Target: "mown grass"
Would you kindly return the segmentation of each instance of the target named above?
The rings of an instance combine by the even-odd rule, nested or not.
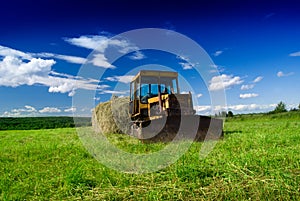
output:
[[[219,141],[211,153],[205,158],[199,158],[199,153],[202,143],[193,143],[189,151],[182,156],[176,163],[158,172],[138,175],[122,173],[108,168],[100,164],[85,150],[80,141],[75,130],[70,128],[62,129],[18,131],[0,131],[0,200],[247,200],[300,200],[300,118],[292,117],[259,118],[229,119],[225,126],[225,136],[223,140]],[[127,136],[119,135],[112,135],[109,139],[121,148],[133,152],[149,152],[159,150],[165,144],[143,144]]]

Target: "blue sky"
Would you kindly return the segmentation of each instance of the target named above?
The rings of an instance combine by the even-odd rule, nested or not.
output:
[[[200,114],[210,114],[211,110],[209,92],[218,89],[218,80],[222,78],[226,94],[228,110],[238,113],[260,112],[272,110],[279,101],[285,102],[288,107],[298,107],[300,100],[300,87],[298,83],[300,79],[300,3],[291,0],[283,1],[220,1],[182,1],[178,2],[166,1],[147,1],[143,2],[137,1],[60,1],[56,0],[34,1],[19,1],[13,0],[1,3],[0,60],[0,116],[32,116],[55,115],[72,115],[73,110],[88,114],[91,108],[77,108],[72,106],[72,99],[80,89],[93,91],[98,86],[94,99],[95,103],[106,101],[115,93],[120,96],[128,95],[128,82],[134,73],[131,68],[152,63],[169,66],[179,72],[195,88],[194,97],[198,102],[197,109]],[[195,41],[204,48],[215,64],[211,70],[218,69],[221,76],[210,80],[209,86],[205,86],[199,78],[195,78],[194,64],[188,62],[189,55],[171,55],[156,51],[136,51],[136,45],[119,40],[112,41],[108,39],[123,32],[143,28],[156,28],[169,29],[185,35]],[[104,76],[98,79],[94,77],[81,77],[77,75],[83,64],[88,61],[88,57],[95,47],[99,55],[94,63],[95,70],[105,71]],[[109,47],[115,48],[127,55],[113,64],[108,63],[105,54]],[[182,87],[182,92],[189,89]]]

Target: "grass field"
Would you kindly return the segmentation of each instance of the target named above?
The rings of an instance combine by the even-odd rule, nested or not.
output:
[[[279,115],[263,116],[247,116],[228,119],[225,125],[225,138],[218,142],[214,150],[204,159],[199,160],[199,153],[202,143],[193,143],[189,151],[174,164],[158,172],[138,175],[121,173],[110,169],[100,164],[85,150],[74,129],[70,128],[46,130],[6,131],[0,131],[0,200],[136,200],[270,200],[300,200],[300,112]],[[121,148],[131,151],[133,145],[140,152],[159,149],[165,144],[142,144],[127,136],[121,135],[111,135],[111,141],[116,141]]]

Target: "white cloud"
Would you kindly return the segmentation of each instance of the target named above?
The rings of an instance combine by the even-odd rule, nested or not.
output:
[[[108,69],[109,68],[110,68],[112,69],[116,67],[114,66],[108,62],[108,60],[105,56],[105,55],[101,53],[96,53],[98,54],[94,54],[93,57],[94,57],[91,61],[92,64],[93,62],[93,65],[104,68]]]
[[[199,113],[207,115],[214,115],[214,114],[219,112],[220,111],[232,111],[235,113],[248,113],[265,112],[274,110],[274,108],[278,105],[276,104],[256,104],[252,103],[254,104],[245,104],[229,105],[225,106],[227,107],[221,106],[215,106],[212,111],[212,107],[209,105],[195,106],[194,109]],[[297,104],[290,104],[289,103],[288,108],[295,108],[299,105]]]
[[[101,94],[116,94],[123,95],[128,93],[128,91],[124,91],[110,90],[104,90],[98,93]]]
[[[218,67],[218,65],[214,64],[210,65],[211,68],[217,69]]]
[[[27,110],[27,112],[37,112],[37,111],[34,107],[27,105],[25,105],[25,107]]]
[[[209,89],[211,91],[215,91],[220,90],[229,89],[234,86],[237,85],[238,85],[244,82],[239,76],[236,76],[223,74],[219,76],[213,76],[210,82]]]
[[[206,112],[211,110],[211,106],[207,106],[209,105],[205,106],[194,106],[194,109],[198,112],[202,112],[206,111]]]
[[[1,115],[0,116],[3,117],[15,117],[28,116],[32,116],[34,115],[29,115],[21,114],[21,112],[12,112],[6,111]]]
[[[246,90],[253,89],[255,85],[253,84],[249,85],[243,85],[241,86],[241,90]]]
[[[32,58],[30,54],[22,52],[22,51],[17,50],[7,47],[1,46],[0,44],[0,56],[7,57],[5,56],[19,57],[24,59],[28,59],[28,60]]]
[[[101,85],[97,86],[98,80],[92,79],[86,79],[76,76],[65,74],[55,72],[51,70],[53,65],[56,63],[53,59],[49,59],[35,58],[34,56],[40,57],[53,58],[58,58],[63,59],[69,62],[76,63],[80,63],[85,62],[84,58],[48,53],[26,53],[6,47],[0,46],[0,54],[5,57],[0,61],[0,86],[17,87],[23,85],[41,85],[49,87],[49,92],[60,93],[68,93],[69,96],[73,96],[75,94],[75,90],[79,88],[88,90],[103,89],[109,87],[106,85]]]
[[[40,77],[44,77],[48,76],[49,72],[51,71],[51,67],[55,64],[55,60],[48,60],[32,58],[28,63],[22,61],[22,60],[15,57],[10,56],[6,56],[1,62],[0,60],[0,86],[7,86],[16,87],[22,85],[32,85],[36,83],[39,78]]]
[[[96,49],[101,52],[105,52],[103,51],[107,48],[108,44],[108,41],[107,43],[108,38],[105,36],[93,35],[95,36],[81,36],[78,38],[65,38],[65,41],[71,44],[76,46],[85,48],[93,50],[97,50]]]
[[[69,96],[72,96],[72,94],[75,94],[75,90],[79,88],[81,89],[92,90],[100,90],[110,87],[107,85],[98,85],[96,84],[100,81],[93,79],[85,79],[81,77],[58,73],[51,71],[50,76],[47,78],[40,81],[42,84],[50,86],[49,92],[69,93]]]
[[[198,95],[197,93],[197,98],[199,98],[203,96],[203,94],[199,93]]]
[[[11,110],[12,113],[18,113],[19,114],[24,113],[28,113],[37,112],[37,111],[34,107],[27,105],[25,105],[24,108],[20,108]]]
[[[97,101],[98,101],[102,98],[98,97],[94,97],[93,99]]]
[[[68,95],[69,96],[71,97],[75,95],[76,94],[76,90],[75,89],[71,89],[73,90],[69,92]]]
[[[87,59],[81,57],[66,55],[57,54],[51,53],[44,52],[40,53],[31,53],[29,54],[33,57],[48,58],[53,58],[63,60],[70,63],[80,64],[84,64],[87,60]]]
[[[255,86],[255,84],[245,84],[247,85],[242,85],[241,88],[241,90],[246,90],[253,89]],[[256,83],[260,82],[263,78],[262,76],[259,76],[255,78],[252,82],[252,83]]]
[[[189,58],[187,56],[183,55],[176,55],[176,58],[180,60],[187,61],[189,61]]]
[[[279,71],[277,74],[278,77],[285,77],[290,76],[294,74],[294,72],[286,73],[281,72],[283,71]]]
[[[208,72],[213,73],[217,73],[224,72],[225,71],[224,66],[220,66],[215,64],[210,65],[210,66],[212,69]]]
[[[241,104],[237,105],[233,105],[227,106],[228,111],[229,110],[240,111],[253,111],[251,112],[262,110],[271,110],[276,107],[276,104],[263,105],[253,104]]]
[[[277,74],[278,77],[283,77],[284,75],[285,74],[281,71],[280,70]]]
[[[183,62],[178,63],[181,65],[184,70],[186,70],[193,69],[195,65],[191,63]]]
[[[106,80],[115,82],[130,83],[134,77],[135,76],[129,75],[125,75],[121,76],[117,76],[109,77],[105,78]]]
[[[178,63],[182,66],[182,67],[184,70],[188,70],[193,69],[196,65],[198,63],[192,63],[189,58],[190,57],[188,57],[184,55],[178,55],[175,57],[179,60],[180,60],[182,61]]]
[[[59,113],[62,111],[58,108],[54,107],[46,107],[38,111],[41,113]]]
[[[72,92],[74,89],[75,88],[74,83],[63,82],[56,86],[50,86],[48,91],[50,92],[57,93],[59,92],[62,93]]]
[[[3,117],[20,117],[25,116],[23,117],[28,116],[35,116],[39,113],[38,112],[33,106],[25,105],[24,108],[17,108],[13,109],[10,111],[6,111],[1,115],[0,116]]]
[[[81,36],[77,38],[65,38],[65,41],[73,45],[97,51],[97,52],[104,53],[106,49],[110,46],[118,47],[119,48],[119,52],[124,53],[128,53],[139,49],[136,46],[132,44],[128,41],[124,39],[118,38],[110,38],[106,36],[96,35],[87,35],[85,36]]]
[[[251,98],[256,97],[259,95],[255,93],[247,93],[245,94],[240,94],[240,98],[243,99]]]
[[[188,93],[195,94],[193,92],[189,91],[181,91],[181,94],[190,94]],[[199,93],[200,94],[196,94],[195,97],[199,98],[203,96],[203,94]],[[194,96],[194,95],[193,94],[193,96]]]
[[[297,52],[295,52],[288,55],[294,57],[300,56],[300,51],[299,51]]]
[[[135,60],[144,58],[144,56],[141,52],[137,51],[138,49],[138,47],[131,43],[127,40],[120,38],[110,38],[106,36],[96,35],[93,35],[89,36],[81,36],[77,38],[65,38],[65,41],[73,45],[84,48],[90,49],[95,51],[94,57],[90,62],[94,64],[96,66],[104,68],[116,68],[109,61],[106,55],[105,54],[106,50],[110,47],[117,48],[118,52],[124,54],[126,54],[133,51],[136,51],[130,58]]]
[[[261,81],[263,78],[262,76],[258,76],[258,77],[254,79],[253,83],[257,83]]]
[[[80,89],[93,90],[100,89],[108,87],[107,85],[101,85],[97,86],[94,81],[94,80],[79,78],[71,76],[67,77],[63,77],[51,76],[51,73],[47,76],[41,77],[37,77],[35,84],[41,84],[49,87],[48,91],[54,93],[68,93],[69,96],[73,96],[75,93],[76,89]]]
[[[227,107],[221,106],[215,106],[212,111],[212,107],[210,105],[196,106],[194,108],[196,111],[202,114],[208,114],[206,115],[217,113],[220,111],[232,111],[235,113],[245,113],[264,112],[273,110],[276,106],[278,104],[261,104],[263,105],[257,104],[239,104],[235,105],[228,105]]]
[[[48,114],[52,115],[51,114],[55,113],[61,115],[66,115],[66,113],[75,112],[77,108],[73,107],[67,108],[63,110],[59,109],[61,108],[53,107],[45,107],[38,109],[35,108],[35,107],[27,105],[26,104],[23,108],[19,108],[11,109],[10,111],[6,111],[1,115],[0,113],[0,117],[26,117],[39,116],[43,116]]]
[[[146,56],[142,53],[139,51],[137,51],[133,53],[134,54],[130,56],[131,59],[136,60],[140,60],[146,58]]]
[[[86,62],[86,59],[81,57],[65,55],[50,53],[45,52],[39,53],[27,53],[17,50],[7,47],[1,46],[0,44],[0,56],[7,57],[5,56],[9,56],[23,59],[28,60],[30,60],[34,58],[54,58],[67,61],[67,62],[72,63],[78,64],[82,64]]]
[[[85,58],[74,56],[64,55],[60,55],[56,54],[55,56],[54,54],[54,58],[55,58],[59,59],[64,60],[70,63],[80,64],[84,64],[87,60]]]
[[[216,57],[222,54],[224,52],[221,50],[217,50],[219,51],[216,51],[213,55]]]
[[[75,112],[76,110],[76,108],[75,107],[71,107],[66,109],[65,108],[64,112]]]

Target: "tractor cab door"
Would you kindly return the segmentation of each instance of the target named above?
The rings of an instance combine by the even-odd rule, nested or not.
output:
[[[138,114],[139,112],[139,101],[140,97],[139,86],[139,81],[138,79],[130,83],[130,98],[129,109],[129,113],[132,115]]]

